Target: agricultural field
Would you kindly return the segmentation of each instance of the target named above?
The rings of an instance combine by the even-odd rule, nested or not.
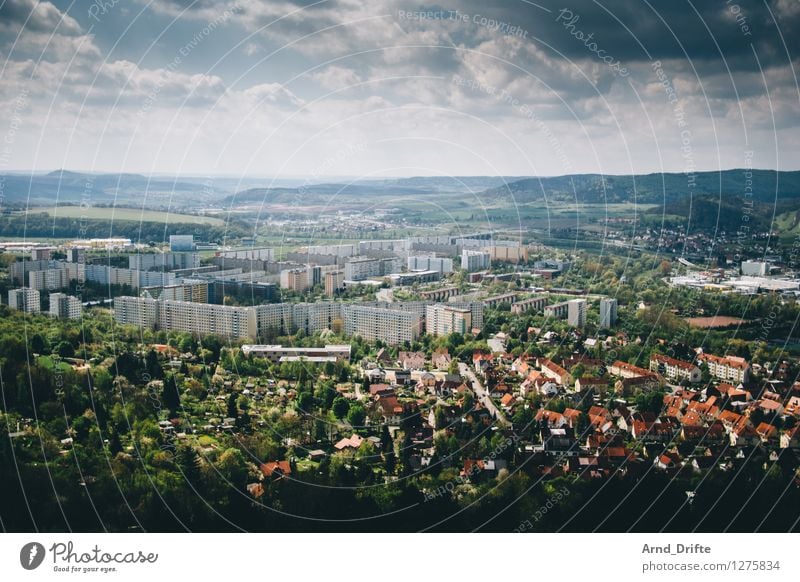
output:
[[[83,208],[79,206],[61,206],[59,207],[33,207],[27,211],[32,214],[45,213],[53,217],[96,219],[104,219],[116,221],[185,223],[215,226],[224,226],[225,220],[221,218],[177,213],[168,213],[157,211],[118,207],[93,207]]]

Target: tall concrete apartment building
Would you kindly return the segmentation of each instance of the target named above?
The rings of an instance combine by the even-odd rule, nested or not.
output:
[[[82,305],[80,300],[76,297],[67,295],[63,293],[51,293],[49,297],[49,314],[54,317],[68,319],[80,319],[82,312]]]
[[[584,327],[586,323],[587,305],[587,301],[584,299],[575,299],[567,302],[568,304],[568,312],[567,319],[570,326],[578,328]]]
[[[283,289],[299,292],[309,289],[312,285],[309,269],[305,268],[298,268],[296,269],[289,269],[281,271],[280,276],[280,287]]]
[[[425,321],[426,333],[436,336],[448,335],[452,333],[458,333],[464,335],[470,334],[472,327],[472,313],[469,308],[455,307],[451,305],[439,304],[431,305],[426,308],[426,317]]]
[[[9,308],[30,313],[40,313],[40,294],[38,290],[25,287],[21,288],[8,290],[8,296]]]
[[[337,292],[343,288],[343,283],[345,279],[345,272],[342,270],[335,270],[325,273],[325,280],[324,287],[326,296],[333,297]]]
[[[468,250],[464,249],[461,254],[461,268],[469,272],[473,272],[485,270],[490,267],[491,259],[491,255],[487,252],[480,250]]]
[[[599,324],[601,328],[610,328],[615,325],[617,318],[618,301],[613,298],[603,298],[600,300],[599,311],[600,319]]]

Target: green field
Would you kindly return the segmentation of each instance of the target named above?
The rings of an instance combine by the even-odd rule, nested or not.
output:
[[[143,210],[131,208],[95,207],[83,208],[79,206],[61,206],[59,207],[36,207],[28,209],[30,214],[45,213],[52,216],[67,218],[101,219],[119,221],[148,222],[185,223],[221,226],[225,223],[222,218],[174,213],[166,213],[161,211]]]

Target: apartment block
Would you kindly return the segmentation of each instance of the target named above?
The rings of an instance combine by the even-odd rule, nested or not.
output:
[[[348,281],[359,281],[371,278],[386,276],[390,274],[399,272],[402,268],[402,260],[399,258],[356,258],[345,263],[345,274],[344,279]]]
[[[567,319],[569,324],[573,327],[580,328],[584,327],[586,323],[587,305],[587,301],[584,299],[575,299],[567,302],[568,304],[568,312]]]
[[[9,308],[30,313],[40,313],[40,294],[38,290],[25,287],[21,288],[8,290],[8,298]]]
[[[463,250],[461,254],[461,268],[469,272],[474,272],[489,269],[491,262],[491,255],[485,251],[479,250]]]
[[[556,319],[564,319],[568,317],[569,307],[569,301],[557,303],[550,305],[544,307],[544,315]]]
[[[49,314],[54,317],[69,319],[80,319],[82,312],[82,305],[80,300],[76,297],[67,295],[63,293],[51,293],[49,297]]]
[[[397,345],[407,342],[413,342],[420,336],[422,318],[414,312],[363,306],[353,304],[349,304],[342,307],[345,333],[349,335],[357,335],[368,341],[380,340],[391,345]]]
[[[614,326],[617,320],[617,315],[618,303],[616,299],[612,298],[603,298],[600,300],[599,311],[600,319],[599,324],[601,328],[610,328]]]
[[[547,297],[531,297],[533,298],[524,299],[513,303],[511,307],[511,313],[516,314],[522,314],[531,311],[535,311],[539,312],[543,311],[547,302]]]
[[[430,305],[426,309],[425,327],[427,334],[437,336],[448,335],[452,333],[458,333],[464,335],[470,334],[472,329],[472,311],[468,308],[460,308],[445,304]]]
[[[193,252],[169,252],[165,253],[151,253],[130,255],[128,258],[129,263],[128,268],[132,270],[150,271],[155,270],[169,271],[179,269],[192,269],[200,266],[200,258],[198,254]]]
[[[698,366],[691,363],[669,357],[659,354],[655,354],[650,357],[649,366],[650,371],[657,372],[669,379],[673,381],[687,381],[695,383],[701,381],[701,372]]]
[[[242,352],[247,356],[261,357],[273,362],[299,361],[322,362],[349,361],[351,356],[351,345],[326,345],[322,347],[285,347],[281,345],[248,345],[242,345]]]
[[[412,255],[407,258],[407,269],[410,271],[437,271],[442,274],[452,273],[454,269],[453,259],[449,258],[437,257],[433,255]]]
[[[343,288],[343,283],[345,279],[345,272],[342,270],[336,270],[325,273],[325,282],[324,287],[326,296],[333,297],[337,292]]]
[[[748,383],[750,376],[750,366],[743,358],[731,356],[720,357],[710,354],[702,353],[697,357],[708,366],[710,375],[726,382],[739,383]]]

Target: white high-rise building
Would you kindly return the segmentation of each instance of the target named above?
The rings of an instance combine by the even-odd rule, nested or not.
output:
[[[452,333],[458,333],[464,335],[470,334],[472,327],[472,313],[469,308],[455,307],[451,305],[439,304],[426,307],[426,333],[436,336],[448,335]]]
[[[616,298],[602,298],[600,301],[599,311],[600,319],[599,324],[601,328],[610,328],[615,325],[617,318],[618,303]]]
[[[568,312],[567,319],[569,324],[573,327],[580,328],[585,326],[586,322],[587,301],[584,299],[576,299],[568,301]]]
[[[82,312],[82,305],[80,300],[76,297],[67,295],[63,293],[51,293],[49,297],[49,312],[51,316],[59,318],[74,319],[80,319]]]
[[[488,269],[490,267],[491,259],[491,255],[487,252],[476,250],[465,250],[462,251],[461,258],[461,268],[469,272],[474,272]]]
[[[407,258],[407,267],[409,271],[436,271],[442,274],[453,273],[453,259],[443,257],[414,255]]]
[[[38,290],[25,287],[22,288],[14,289],[9,290],[8,294],[9,308],[22,311],[29,313],[40,313],[40,294]]]

